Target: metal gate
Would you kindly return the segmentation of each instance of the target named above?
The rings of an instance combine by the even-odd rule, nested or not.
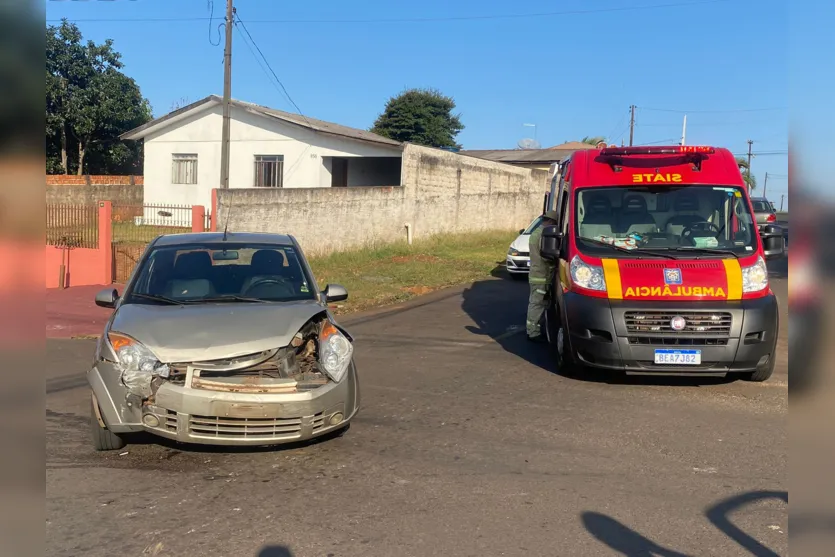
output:
[[[188,205],[159,205],[155,204],[129,205],[114,204],[112,214],[113,250],[113,281],[119,283],[126,283],[148,244],[159,235],[192,231],[192,207]]]

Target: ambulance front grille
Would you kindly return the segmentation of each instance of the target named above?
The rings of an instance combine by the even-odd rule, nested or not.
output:
[[[629,335],[665,334],[684,335],[692,335],[710,337],[730,336],[732,317],[730,313],[724,312],[670,312],[628,311],[624,316],[626,328]],[[686,324],[683,330],[677,331],[672,328],[671,321],[676,316],[684,317]]]

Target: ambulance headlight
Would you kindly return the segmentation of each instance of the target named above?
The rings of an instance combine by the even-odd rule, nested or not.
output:
[[[582,288],[599,291],[606,291],[606,285],[602,267],[591,265],[586,263],[579,258],[579,256],[575,256],[571,261],[570,266],[570,274],[573,283]]]
[[[747,293],[760,292],[769,286],[768,276],[768,272],[766,264],[762,257],[758,257],[756,262],[750,266],[742,268],[743,293]]]

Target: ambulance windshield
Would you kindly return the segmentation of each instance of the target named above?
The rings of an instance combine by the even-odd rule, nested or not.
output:
[[[611,257],[630,257],[626,250],[633,252],[636,257],[660,251],[677,258],[691,257],[687,250],[699,253],[699,257],[722,257],[751,255],[756,249],[757,228],[745,199],[742,188],[695,185],[599,187],[578,189],[575,200],[575,230],[579,249],[592,255]]]

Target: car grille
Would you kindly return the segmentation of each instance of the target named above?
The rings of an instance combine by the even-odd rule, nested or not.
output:
[[[523,251],[519,251],[516,256],[517,257],[529,257],[530,253],[528,252]]]
[[[703,337],[695,337],[685,338],[677,336],[670,337],[630,336],[628,339],[629,344],[635,345],[658,346],[727,346],[728,342],[728,338]]]
[[[203,437],[228,438],[267,439],[297,436],[301,432],[303,420],[302,418],[239,418],[204,416],[192,415],[189,419],[189,429],[191,434]],[[313,431],[321,429],[324,425],[324,418],[321,412],[312,417]]]
[[[723,312],[655,312],[631,311],[625,313],[624,318],[628,335],[637,335],[641,333],[659,334],[694,335],[707,337],[730,336],[732,318],[730,313]],[[686,321],[685,328],[681,331],[676,331],[672,329],[670,322],[675,316],[682,316]]]

